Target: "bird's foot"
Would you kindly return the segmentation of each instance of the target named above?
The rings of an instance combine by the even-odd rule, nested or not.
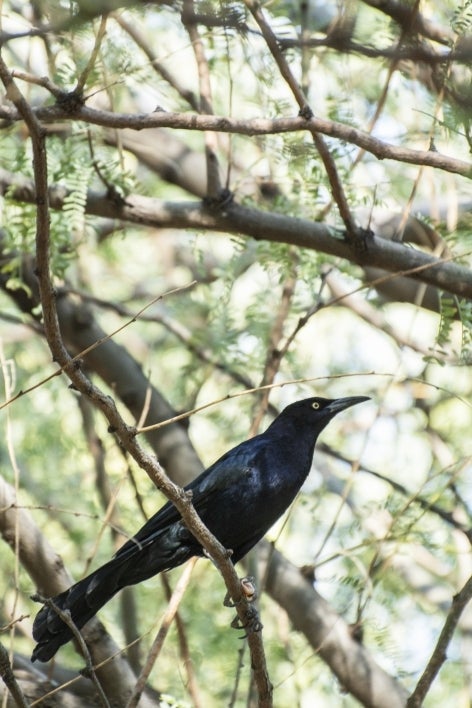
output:
[[[257,590],[255,582],[255,578],[252,576],[247,576],[240,579],[241,590],[243,596],[247,602],[254,602],[257,598]],[[225,596],[223,603],[225,607],[235,607],[237,603],[234,603],[231,598],[229,591],[228,591]]]
[[[244,629],[245,633],[242,638],[246,638],[250,634],[261,631],[263,627],[259,617],[259,614],[255,606],[249,605],[246,610],[244,620],[243,620],[237,615],[230,624],[233,629]]]
[[[240,578],[240,584],[242,596],[239,602],[233,602],[229,592],[225,595],[224,604],[227,607],[235,607],[245,600],[244,616],[242,617],[238,614],[231,623],[232,629],[244,629],[245,633],[242,638],[246,638],[249,634],[262,631],[263,626],[259,618],[259,614],[255,605],[246,603],[254,603],[257,598],[257,590],[255,582],[255,578],[251,576]]]

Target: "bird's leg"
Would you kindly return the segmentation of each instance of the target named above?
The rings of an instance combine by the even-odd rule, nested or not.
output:
[[[240,579],[241,589],[243,595],[247,602],[253,603],[257,598],[257,590],[255,582],[255,578],[252,576],[247,576]],[[231,600],[231,596],[228,590],[225,596],[223,603],[225,607],[234,607],[237,605]]]
[[[230,626],[234,629],[242,629],[246,630],[246,634],[241,638],[245,638],[249,634],[261,631],[264,625],[260,622],[258,610],[255,605],[250,604],[246,606],[244,619],[240,618],[238,614],[232,621]],[[251,576],[240,578],[240,582],[243,599],[248,603],[254,603],[257,598],[257,589],[255,583],[255,578]],[[223,602],[226,607],[235,607],[240,603],[232,601],[228,591]]]

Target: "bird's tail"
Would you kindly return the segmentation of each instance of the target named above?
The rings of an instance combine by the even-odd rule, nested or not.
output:
[[[70,612],[71,621],[80,629],[112,598],[121,587],[120,580],[122,568],[118,558],[114,558],[93,573],[78,582],[62,593],[52,598],[52,603],[61,610]],[[62,620],[51,604],[46,604],[41,609],[34,620],[33,629],[33,636],[37,643],[32,655],[32,661],[38,660],[44,662],[52,658],[59,648],[73,637],[72,631]]]

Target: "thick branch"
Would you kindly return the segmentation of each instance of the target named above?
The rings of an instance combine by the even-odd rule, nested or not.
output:
[[[391,278],[406,275],[419,281],[464,298],[472,298],[472,272],[468,268],[456,264],[448,258],[438,258],[402,244],[373,236],[359,249],[345,242],[342,236],[329,227],[312,221],[266,212],[232,203],[222,211],[207,211],[200,202],[168,202],[136,195],[128,196],[124,203],[117,203],[106,195],[89,191],[86,207],[87,214],[127,221],[138,224],[162,228],[200,229],[242,234],[255,239],[290,244],[346,259],[361,266],[380,268],[391,273]],[[33,181],[20,179],[0,169],[0,192],[4,192],[13,185],[18,185],[9,192],[11,198],[35,204],[35,193]],[[55,209],[61,209],[68,191],[62,187],[52,187],[49,192],[50,206]],[[381,280],[388,283],[389,275]]]
[[[372,708],[404,708],[407,696],[406,690],[394,679],[376,664],[369,653],[353,636],[348,625],[318,593],[298,569],[267,543],[260,544],[263,565],[269,563],[268,569],[261,570],[261,577],[266,573],[266,589],[270,596],[286,610],[295,628],[303,632],[313,648],[328,665],[339,680],[343,689],[355,696],[364,706]]]

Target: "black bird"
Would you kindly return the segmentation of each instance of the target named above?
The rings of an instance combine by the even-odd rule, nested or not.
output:
[[[287,406],[263,433],[238,445],[225,454],[185,488],[192,492],[193,505],[204,523],[224,547],[232,550],[231,561],[236,564],[258,542],[291,504],[310,471],[315,444],[319,434],[336,414],[349,407],[370,399],[362,395],[331,400],[315,397],[302,400]],[[70,611],[73,622],[80,629],[123,587],[141,582],[161,572],[178,566],[193,556],[203,556],[205,551],[185,526],[176,508],[169,501],[129,540],[124,544],[110,561],[54,598],[53,602],[61,609]],[[72,638],[72,632],[52,608],[44,605],[34,620],[33,636],[37,643],[31,660],[49,661],[60,647]]]

